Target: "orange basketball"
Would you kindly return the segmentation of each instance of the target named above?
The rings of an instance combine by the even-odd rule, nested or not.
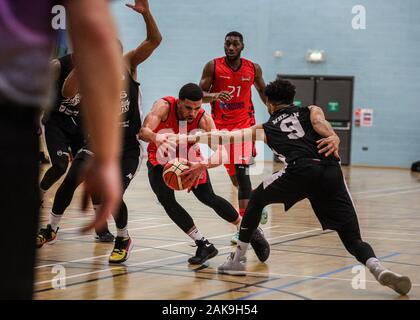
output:
[[[165,165],[163,171],[163,179],[168,187],[174,190],[182,190],[190,188],[192,186],[191,182],[186,183],[180,176],[180,174],[189,168],[187,165],[181,162],[176,158],[170,162]]]

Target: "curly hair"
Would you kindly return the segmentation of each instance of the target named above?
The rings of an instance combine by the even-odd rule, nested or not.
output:
[[[188,83],[181,88],[179,92],[179,99],[182,100],[188,99],[192,101],[198,101],[202,99],[203,97],[203,92],[201,88],[196,84],[192,83]]]
[[[277,104],[292,104],[296,93],[296,88],[291,82],[282,79],[278,76],[275,81],[270,82],[265,89],[265,94],[269,102]]]

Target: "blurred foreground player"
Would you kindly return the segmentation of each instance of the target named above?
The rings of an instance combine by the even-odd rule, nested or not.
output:
[[[33,294],[33,285],[35,250],[35,241],[39,212],[39,190],[38,186],[39,170],[38,158],[39,154],[39,143],[37,133],[40,106],[46,105],[48,86],[50,82],[49,63],[54,39],[50,24],[51,7],[56,2],[49,0],[27,1],[4,0],[0,2],[0,146],[0,150],[7,150],[7,154],[0,158],[0,167],[3,173],[0,182],[0,208],[2,222],[6,227],[0,234],[1,250],[7,250],[7,263],[0,264],[0,299],[31,299]],[[59,1],[66,5],[77,64],[80,68],[81,90],[87,101],[86,117],[91,140],[91,147],[95,152],[96,156],[87,176],[87,187],[90,192],[100,195],[103,200],[102,209],[94,221],[87,226],[85,230],[104,224],[109,213],[114,211],[119,204],[121,191],[118,161],[120,145],[120,135],[118,126],[120,85],[118,80],[120,76],[122,66],[115,40],[116,34],[106,0],[96,0],[84,1]],[[9,242],[16,237],[16,232],[19,232],[19,241],[14,241],[9,251]]]

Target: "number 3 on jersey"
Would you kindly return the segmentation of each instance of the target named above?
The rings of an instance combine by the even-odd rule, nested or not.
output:
[[[234,95],[236,88],[237,90],[236,98],[237,97],[239,97],[240,96],[241,86],[236,86],[238,87],[232,86],[228,86],[229,91],[230,89],[229,93],[232,97],[236,95]]]
[[[297,117],[295,116],[291,116],[283,120],[280,124],[280,128],[284,133],[291,132],[288,136],[288,138],[293,140],[301,138],[305,135],[305,133]]]

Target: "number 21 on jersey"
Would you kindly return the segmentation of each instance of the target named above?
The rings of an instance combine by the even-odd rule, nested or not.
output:
[[[228,86],[229,91],[230,89],[229,93],[231,96],[235,96],[235,91],[237,91],[236,97],[239,97],[240,96],[241,86],[236,86],[238,87],[232,86]]]

